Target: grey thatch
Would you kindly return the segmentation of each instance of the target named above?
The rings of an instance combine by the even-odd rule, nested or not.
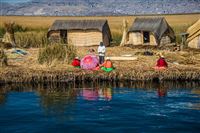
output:
[[[161,38],[164,36],[169,36],[171,40],[173,40],[174,42],[175,38],[174,32],[173,30],[169,25],[165,19],[166,18],[160,17],[154,17],[150,18],[136,18],[128,32],[132,32],[145,31],[152,32],[155,38],[157,43],[160,44]]]
[[[110,29],[107,20],[56,20],[53,24],[49,29],[47,35],[47,37],[49,37],[53,31],[60,31],[64,30],[69,31],[87,31],[93,30],[97,31],[102,32],[102,41],[103,41],[105,45],[109,45],[111,40],[112,39]]]

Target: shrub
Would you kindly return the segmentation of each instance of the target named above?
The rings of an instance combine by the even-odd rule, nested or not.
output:
[[[75,46],[71,44],[68,44],[66,47],[66,53],[67,57],[66,58],[68,63],[69,63],[75,58],[77,54],[77,50]]]
[[[112,43],[115,45],[119,45],[121,42],[122,37],[122,33],[117,32],[113,32],[112,35],[112,40],[113,38]]]
[[[181,25],[179,26],[174,26],[172,27],[175,33],[176,37],[176,43],[181,44],[182,43],[182,39],[180,35],[180,33],[183,33],[187,31],[187,28],[191,25]]]
[[[41,32],[43,31],[39,32],[34,31],[32,32],[17,32],[15,35],[16,45],[17,47],[26,48],[34,47],[35,48],[43,47],[47,46],[48,42],[47,35],[46,37],[46,32]]]
[[[0,27],[0,38],[2,38],[6,31],[5,30],[3,27]]]
[[[76,48],[74,46],[70,45],[65,45],[67,46],[60,44],[53,44],[48,46],[47,46],[44,48],[39,50],[38,62],[41,64],[47,63],[49,65],[51,64],[53,60],[64,61],[67,59],[67,62],[70,62],[76,55]]]

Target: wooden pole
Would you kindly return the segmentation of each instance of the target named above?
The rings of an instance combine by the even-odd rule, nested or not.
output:
[[[124,19],[123,22],[123,28],[122,26],[123,30],[123,34],[122,39],[120,45],[120,46],[124,46],[126,43],[127,39],[125,38],[127,38],[128,24],[127,20]]]

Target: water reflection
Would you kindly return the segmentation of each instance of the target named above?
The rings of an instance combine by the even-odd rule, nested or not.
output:
[[[100,100],[107,101],[111,101],[115,93],[128,93],[126,88],[128,88],[132,89],[130,91],[139,89],[155,92],[155,93],[159,98],[164,97],[162,98],[167,98],[168,94],[169,91],[173,91],[181,89],[187,89],[188,87],[188,91],[195,95],[194,96],[200,97],[200,87],[199,89],[200,83],[198,82],[183,82],[179,83],[175,82],[162,82],[160,83],[150,82],[105,82],[99,83],[95,82],[96,83],[75,83],[77,84],[71,83],[63,83],[41,84],[9,84],[1,85],[0,88],[0,104],[4,104],[5,103],[7,98],[7,94],[10,92],[33,92],[37,94],[39,96],[40,100],[41,107],[45,110],[46,114],[64,114],[67,109],[72,109],[72,108],[75,104],[77,100],[77,97],[81,96],[84,100],[89,101],[96,101]],[[194,108],[200,109],[199,101],[198,101]]]
[[[0,105],[5,103],[6,101],[6,100],[7,94],[6,96],[7,93],[5,89],[0,89]]]
[[[82,91],[81,95],[82,95],[85,100],[93,101],[102,100],[110,101],[112,98],[112,89],[110,88],[98,88],[100,89],[96,88],[97,89],[89,88],[83,88]]]
[[[105,132],[107,131],[112,132],[120,132],[127,129],[132,132],[136,131],[132,127],[143,129],[137,132],[156,132],[158,124],[160,130],[157,132],[162,132],[167,129],[170,133],[171,130],[176,128],[184,132],[186,127],[188,132],[195,128],[199,130],[200,104],[200,83],[184,82],[179,83],[169,82],[152,83],[142,82],[130,82],[120,83],[104,82],[102,83],[77,84],[71,83],[33,84],[10,84],[0,85],[0,132],[50,132],[88,132],[92,131]]]
[[[76,90],[73,88],[66,88],[66,86],[63,86],[58,84],[54,85],[56,84],[51,85],[53,84],[49,85],[42,85],[37,88],[37,91],[36,91],[40,98],[40,103],[42,107],[45,111],[47,115],[64,115],[65,111],[69,109],[73,106],[76,101],[77,94],[77,90]]]

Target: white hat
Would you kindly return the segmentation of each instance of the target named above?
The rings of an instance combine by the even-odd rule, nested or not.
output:
[[[74,58],[76,59],[81,59],[78,57],[78,56]]]
[[[159,53],[159,56],[162,58],[164,58],[164,55],[161,53]]]
[[[110,60],[110,58],[108,57],[106,57],[106,60]]]

